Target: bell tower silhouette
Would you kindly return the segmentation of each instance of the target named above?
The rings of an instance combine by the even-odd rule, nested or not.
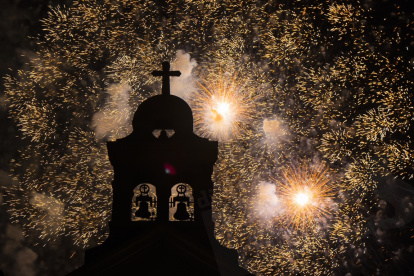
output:
[[[214,237],[214,228],[211,209],[211,195],[213,190],[212,173],[218,152],[218,143],[199,137],[193,133],[193,119],[191,109],[185,101],[178,97],[170,94],[169,76],[180,76],[179,71],[170,71],[169,62],[164,62],[162,71],[151,72],[155,76],[162,76],[162,94],[147,99],[138,108],[133,119],[133,131],[129,136],[107,144],[109,159],[114,169],[112,217],[109,223],[110,232],[106,242],[85,252],[85,265],[68,275],[167,275],[210,276],[223,275],[233,276],[252,275],[238,266],[236,251],[221,246]]]

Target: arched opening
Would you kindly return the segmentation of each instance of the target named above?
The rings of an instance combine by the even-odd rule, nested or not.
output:
[[[142,183],[134,188],[134,195],[132,199],[131,217],[131,221],[153,221],[157,216],[157,203],[156,188],[154,185],[147,183]]]
[[[194,202],[193,193],[192,189],[190,185],[185,183],[178,183],[171,188],[171,194],[169,202],[169,221],[194,221]]]

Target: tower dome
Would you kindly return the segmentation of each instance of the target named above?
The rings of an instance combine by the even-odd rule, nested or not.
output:
[[[138,108],[133,119],[133,130],[139,132],[151,132],[155,129],[173,129],[177,134],[185,132],[186,133],[193,131],[193,118],[191,109],[187,103],[179,97],[172,95],[157,95],[144,101]]]

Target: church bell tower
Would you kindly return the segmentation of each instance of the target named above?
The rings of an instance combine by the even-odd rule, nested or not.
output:
[[[211,209],[211,196],[213,189],[211,177],[218,152],[218,143],[198,136],[193,133],[193,119],[191,109],[185,101],[178,97],[170,94],[169,77],[181,75],[179,71],[170,71],[169,62],[163,62],[163,71],[153,71],[153,76],[162,76],[162,94],[147,99],[138,108],[133,119],[133,132],[127,137],[107,143],[109,159],[114,169],[112,218],[109,223],[110,233],[106,241],[102,244],[85,252],[85,265],[68,275],[184,275],[213,276],[224,275],[233,276],[250,275],[237,265],[237,252],[223,247],[215,240]]]

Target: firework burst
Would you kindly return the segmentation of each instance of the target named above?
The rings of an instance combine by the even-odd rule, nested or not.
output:
[[[194,133],[219,141],[219,155],[213,177],[215,183],[213,206],[217,239],[224,245],[238,250],[241,265],[259,275],[331,275],[336,268],[342,276],[365,264],[353,251],[361,247],[376,203],[377,178],[385,175],[413,179],[413,150],[412,137],[414,106],[411,94],[414,86],[406,60],[400,57],[392,59],[377,49],[398,45],[398,37],[385,37],[380,29],[368,28],[367,11],[357,2],[345,5],[330,1],[286,1],[283,5],[270,1],[168,1],[168,6],[161,7],[157,1],[122,0],[74,1],[72,7],[53,9],[44,21],[45,39],[39,42],[36,56],[29,61],[26,68],[5,80],[6,94],[10,115],[19,127],[29,146],[22,148],[11,165],[12,173],[20,183],[4,192],[11,220],[21,224],[26,235],[41,245],[68,235],[75,245],[75,250],[96,244],[95,237],[103,239],[110,212],[112,169],[108,160],[104,140],[119,138],[129,132],[131,114],[143,100],[159,91],[160,81],[149,74],[165,60],[173,62],[178,49],[183,49],[197,61],[192,92],[187,99],[196,119]],[[292,158],[330,161],[326,167],[288,167]],[[276,179],[277,189],[268,186],[258,199],[263,205],[252,203],[260,179],[270,180],[269,173]],[[251,205],[267,210],[264,215],[272,218],[266,227],[250,218]],[[326,219],[328,226],[321,231],[317,227]],[[330,180],[335,175],[335,188]],[[272,211],[282,206],[281,213]],[[307,235],[298,235],[304,228]],[[375,267],[368,274],[378,273]],[[100,127],[99,121],[108,127]]]
[[[207,137],[214,140],[223,141],[238,137],[244,132],[247,124],[251,123],[253,115],[256,109],[254,94],[249,91],[248,82],[244,79],[236,72],[226,72],[209,70],[209,72],[197,82],[198,90],[193,93],[193,97],[190,103],[193,107],[195,126],[197,130],[203,137]]]
[[[288,227],[292,227],[296,229],[305,230],[330,215],[334,206],[333,200],[335,196],[335,191],[332,182],[332,176],[329,175],[328,168],[321,165],[317,166],[311,166],[303,165],[297,168],[290,167],[290,168],[283,170],[281,179],[276,181],[280,192],[280,197],[285,206],[285,211],[279,219],[282,223]]]

